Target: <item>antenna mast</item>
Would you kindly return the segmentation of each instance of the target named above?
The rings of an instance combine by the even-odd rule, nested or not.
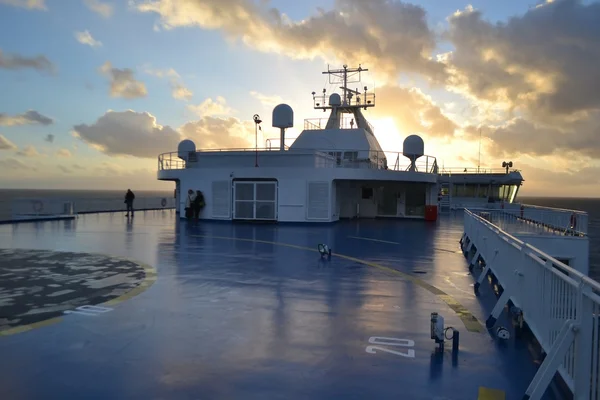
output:
[[[364,92],[360,92],[358,89],[354,90],[348,87],[348,83],[361,82],[361,73],[368,70],[359,64],[359,68],[349,68],[344,64],[342,69],[330,69],[328,65],[328,70],[322,73],[329,76],[328,79],[329,84],[343,84],[339,87],[342,91],[341,107],[350,109],[353,108],[362,108],[375,107],[375,94],[367,91],[367,86],[363,87]],[[314,108],[326,110],[333,108],[327,102],[327,90],[323,89],[322,95],[317,96],[316,92],[312,92],[314,103]]]
[[[482,131],[480,126],[479,133],[480,133],[479,144],[479,148],[478,165],[478,170],[477,168],[478,173],[480,172],[480,168],[481,150],[481,137]]]

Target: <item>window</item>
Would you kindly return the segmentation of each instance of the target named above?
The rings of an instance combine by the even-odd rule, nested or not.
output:
[[[365,187],[363,187],[362,190],[362,199],[369,199],[373,198],[373,188]]]

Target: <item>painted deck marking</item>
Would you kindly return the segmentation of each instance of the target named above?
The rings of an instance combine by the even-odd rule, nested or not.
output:
[[[382,243],[399,245],[403,243],[397,242],[384,240],[372,238],[364,237],[352,236],[348,236],[348,238],[360,240],[364,240],[369,241]],[[458,250],[452,250],[434,247],[433,248],[434,250],[457,254],[462,254],[462,251]]]
[[[155,268],[147,264],[139,262],[129,258],[121,257],[98,253],[88,253],[90,252],[81,254],[94,255],[99,255],[109,257],[116,259],[129,261],[137,264],[143,268],[145,273],[145,278],[138,286],[126,293],[118,297],[101,304],[103,305],[115,305],[130,299],[138,295],[148,289],[157,279],[157,272]],[[49,319],[30,324],[21,325],[16,327],[0,331],[0,337],[23,333],[35,329],[55,324],[62,321],[62,317],[54,317]]]
[[[372,267],[391,274],[400,276],[427,290],[441,299],[454,311],[464,324],[467,330],[471,332],[484,333],[486,330],[480,321],[454,298],[443,291],[412,275],[369,261],[337,253],[334,253],[335,256],[341,258]],[[317,249],[285,243],[254,239],[222,236],[200,235],[188,235],[191,237],[228,240],[261,243],[280,246],[319,253]]]
[[[414,347],[415,342],[413,340],[387,337],[379,337],[375,336],[369,338],[369,343],[391,346]],[[406,354],[400,351],[396,351],[392,350],[379,346],[367,346],[365,350],[368,353],[372,354],[376,354],[375,350],[379,350],[385,352],[408,358],[415,358],[415,349],[408,349]]]
[[[86,305],[75,308],[74,310],[68,310],[64,311],[64,314],[76,314],[90,316],[96,316],[114,310],[111,308],[103,307],[91,305]]]
[[[505,392],[501,390],[488,388],[484,387],[479,387],[478,398],[478,400],[505,400],[506,396]]]

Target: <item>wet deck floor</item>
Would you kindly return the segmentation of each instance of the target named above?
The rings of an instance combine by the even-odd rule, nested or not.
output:
[[[462,231],[462,216],[446,217],[434,224],[421,221],[350,221],[324,226],[203,223],[193,226],[177,221],[173,211],[138,212],[132,222],[121,213],[84,215],[74,220],[0,226],[0,247],[100,253],[133,259],[157,268],[157,281],[145,291],[99,315],[71,314],[52,325],[0,338],[0,399],[75,398],[98,399],[304,399],[480,399],[521,398],[537,367],[524,342],[499,343],[482,326],[496,298],[488,287],[477,297],[473,296],[472,279],[458,244]],[[452,362],[449,343],[444,354],[437,355],[428,329],[431,311],[443,315],[447,324],[460,330],[460,351],[457,363]],[[318,243],[327,243],[333,250],[332,260],[321,260],[316,250]],[[378,345],[378,337],[404,339],[405,346]]]

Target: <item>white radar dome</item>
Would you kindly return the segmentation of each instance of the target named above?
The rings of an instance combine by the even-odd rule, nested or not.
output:
[[[341,97],[338,93],[334,93],[330,95],[329,100],[329,105],[332,106],[341,106]]]
[[[186,140],[181,141],[178,146],[178,157],[182,158],[187,159],[189,153],[193,153],[196,152],[196,146],[194,142],[188,139],[184,139]]]
[[[289,105],[285,104],[279,104],[273,109],[272,118],[272,126],[279,128],[286,128],[293,127],[293,109]]]
[[[424,141],[420,136],[416,135],[410,135],[404,140],[403,145],[403,155],[407,157],[412,159],[416,159],[424,155]]]

